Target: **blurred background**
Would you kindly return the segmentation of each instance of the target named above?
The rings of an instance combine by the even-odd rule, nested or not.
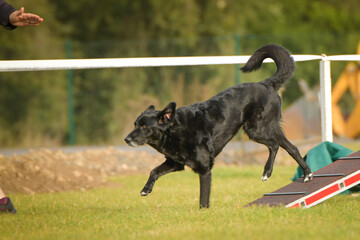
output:
[[[18,9],[24,5],[25,11],[37,14],[45,20],[39,27],[23,28],[10,31],[3,29],[0,35],[0,60],[88,58],[116,58],[139,57],[249,55],[264,44],[273,43],[285,46],[293,54],[355,54],[360,37],[360,0],[279,0],[275,1],[215,0],[104,0],[100,1],[86,0],[39,0],[35,1],[11,0],[7,1]],[[0,73],[0,148],[54,147],[68,145],[122,145],[124,137],[132,128],[134,119],[151,103],[161,109],[170,101],[176,101],[179,106],[205,100],[220,91],[241,82],[259,81],[273,74],[275,70],[274,64],[266,64],[260,71],[244,75],[239,72],[239,66],[230,65],[208,66],[110,69],[89,70]],[[320,135],[319,105],[310,101],[316,101],[319,82],[319,61],[298,62],[295,75],[282,91],[285,130],[291,139],[305,139]],[[338,104],[344,116],[350,115],[355,105],[354,99],[348,91]],[[345,69],[347,62],[331,62],[333,85]],[[298,121],[313,123],[301,127]]]

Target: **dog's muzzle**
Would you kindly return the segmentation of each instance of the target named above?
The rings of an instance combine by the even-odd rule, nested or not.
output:
[[[131,137],[126,137],[124,140],[128,145],[134,147],[138,146],[138,144],[137,144],[133,141]]]

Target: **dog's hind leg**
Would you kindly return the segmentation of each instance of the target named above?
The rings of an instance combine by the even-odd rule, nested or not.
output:
[[[209,208],[210,204],[210,199],[211,181],[211,171],[209,171],[203,174],[199,174],[200,178],[200,208]]]
[[[281,132],[281,128],[279,127],[277,123],[273,124],[268,124],[268,128],[263,128],[260,130],[253,127],[256,126],[256,121],[252,121],[252,122],[247,121],[244,126],[244,131],[248,134],[249,138],[258,143],[265,145],[269,150],[269,155],[266,163],[264,169],[262,177],[262,181],[266,181],[270,177],[272,173],[276,155],[278,151],[279,147],[279,145],[276,132],[277,130]],[[259,121],[258,124],[260,125],[264,125],[263,123]]]
[[[245,128],[245,130],[248,134],[251,139],[259,143],[263,144],[267,146],[269,150],[269,156],[265,166],[264,171],[262,178],[263,181],[267,180],[271,175],[273,168],[274,161],[279,147],[280,146],[286,150],[289,154],[299,165],[303,170],[305,175],[304,182],[311,180],[313,175],[311,170],[301,156],[297,148],[292,144],[289,141],[285,136],[281,128],[276,121],[268,124],[266,129],[261,129],[263,130]],[[257,125],[265,125],[258,121]]]
[[[313,174],[311,171],[311,170],[302,157],[299,152],[296,146],[295,146],[286,138],[284,134],[282,134],[282,137],[279,141],[280,146],[286,150],[289,154],[299,165],[302,169],[304,174],[304,182],[307,182],[313,179]]]
[[[263,176],[262,177],[262,181],[266,181],[270,177],[272,173],[275,160],[275,158],[279,148],[279,145],[274,143],[272,144],[266,144],[269,150],[269,156],[264,168]]]
[[[167,158],[165,162],[160,165],[152,170],[151,172],[148,180],[141,192],[141,196],[146,196],[151,193],[154,185],[156,181],[159,178],[164,175],[171,172],[184,170],[184,165],[173,160],[169,158]]]

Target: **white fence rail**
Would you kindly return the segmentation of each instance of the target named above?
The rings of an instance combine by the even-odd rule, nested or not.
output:
[[[0,61],[0,72],[32,71],[57,70],[84,69],[118,68],[133,67],[153,67],[176,66],[212,65],[235,64],[245,64],[251,56],[209,56],[207,57],[160,57],[138,58],[120,58],[86,59],[72,59],[50,60],[24,60],[4,61]],[[293,55],[295,61],[301,61],[320,60],[322,56],[316,55]],[[271,62],[272,60],[266,58],[265,62]]]
[[[250,56],[209,56],[205,57],[162,57],[140,58],[115,58],[93,59],[71,59],[49,60],[22,60],[0,61],[0,72],[36,71],[63,70],[90,69],[115,68],[138,67],[153,67],[176,66],[216,65],[231,64],[242,64],[246,63]],[[318,55],[293,55],[295,61],[307,61],[320,60],[320,79],[321,93],[320,100],[322,123],[322,140],[333,142],[332,125],[331,98],[331,61],[360,61],[360,55],[338,55],[334,56]],[[265,62],[273,62],[269,59],[266,59]]]

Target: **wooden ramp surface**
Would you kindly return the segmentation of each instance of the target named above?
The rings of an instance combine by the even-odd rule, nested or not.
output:
[[[340,158],[333,163],[315,172],[314,175],[313,180],[303,184],[303,177],[292,183],[271,193],[264,194],[264,196],[246,205],[246,206],[257,205],[264,205],[275,206],[284,205],[291,208],[296,207],[309,208],[346,190],[359,184],[360,184],[360,150],[346,157]]]

